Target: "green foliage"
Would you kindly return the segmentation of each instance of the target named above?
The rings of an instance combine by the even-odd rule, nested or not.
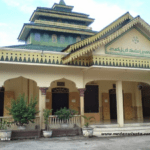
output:
[[[35,99],[31,98],[31,99],[28,105],[27,102],[27,97],[26,99],[24,94],[21,95],[21,93],[16,100],[12,100],[11,103],[11,108],[6,108],[9,110],[9,114],[12,115],[13,119],[14,119],[14,123],[18,126],[23,126],[25,124],[29,124],[29,122],[30,122],[34,123],[35,115],[40,111],[35,110],[37,109],[35,108],[37,103],[38,103],[37,98],[33,98]]]
[[[10,126],[11,128],[11,125],[12,123],[5,119],[0,119],[0,130],[7,130]]]
[[[56,111],[55,114],[55,116],[56,114],[59,120],[63,120],[65,122],[70,118],[72,118],[75,114],[79,113],[75,110],[68,109],[64,107],[65,108],[61,108],[61,109]]]
[[[90,117],[82,116],[86,121],[86,123],[84,124],[87,129],[88,127],[90,122],[92,122],[96,119],[92,116]],[[93,119],[94,119],[94,120],[93,121]]]
[[[50,113],[51,115],[52,109],[51,110],[47,109],[44,109],[43,114],[44,118],[44,122],[46,126],[47,130],[49,130],[48,124],[49,124],[48,120]]]

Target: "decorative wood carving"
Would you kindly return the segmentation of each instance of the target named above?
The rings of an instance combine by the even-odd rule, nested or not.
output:
[[[41,91],[42,95],[46,95],[46,91],[49,89],[45,87],[41,87],[39,88]]]
[[[81,96],[84,97],[84,93],[86,89],[84,88],[80,89],[78,89],[78,90],[80,94],[80,98]]]
[[[53,88],[52,91],[52,93],[69,93],[69,89],[65,88]]]

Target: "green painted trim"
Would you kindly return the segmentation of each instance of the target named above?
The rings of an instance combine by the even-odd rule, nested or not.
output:
[[[136,27],[132,27],[132,28],[128,30],[113,40],[107,44],[105,46],[105,54],[118,55],[126,56],[130,56],[134,57],[132,56],[141,57],[148,57],[149,59],[150,56],[144,55],[139,55],[141,56],[134,54],[135,55],[128,54],[119,53],[121,54],[118,53],[115,53],[107,52],[107,47],[109,46],[123,36],[132,30],[135,29],[139,32],[147,39],[150,41],[150,38],[145,34],[138,28]]]

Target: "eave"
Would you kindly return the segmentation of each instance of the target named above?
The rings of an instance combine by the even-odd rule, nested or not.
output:
[[[37,7],[37,10],[35,11],[44,12],[52,13],[56,14],[60,14],[72,16],[76,16],[81,17],[88,18],[89,15],[81,13],[73,12],[69,13],[71,12],[66,12],[54,10],[50,8],[42,7]]]
[[[109,35],[106,37],[96,41],[95,36],[93,36],[87,39],[91,39],[92,40],[88,43],[84,43],[84,40],[75,44],[70,46],[67,51],[66,49],[65,52],[71,52],[68,55],[63,58],[63,63],[67,63],[72,61],[75,60],[75,59],[80,57],[89,52],[91,52],[99,47],[103,45],[105,45],[113,40],[119,36],[124,33],[131,28],[139,23],[140,24],[146,29],[148,30],[146,31],[150,33],[150,26],[143,20],[139,17],[139,16],[135,18],[118,30],[110,35]],[[72,48],[72,52],[71,50]],[[92,41],[94,42],[91,42]]]
[[[109,25],[103,29],[98,33],[93,36],[79,42],[70,46],[66,49],[63,51],[65,51],[69,52],[74,51],[79,48],[83,47],[90,44],[91,43],[95,42],[96,41],[104,35],[116,27],[122,23],[126,20],[129,19],[133,19],[133,18],[129,13],[128,11],[127,13],[120,17]]]
[[[32,17],[31,15],[30,21],[34,22],[37,18],[39,16],[51,17],[64,19],[75,20],[80,21],[84,21],[88,23],[88,24],[92,24],[90,23],[94,22],[94,19],[91,18],[77,17],[72,16],[68,15],[63,15],[51,13],[39,12],[35,11],[34,13],[33,11]]]
[[[71,28],[70,29],[68,28],[57,27],[59,26],[56,27],[52,26],[42,26],[38,24],[24,24],[24,25],[19,35],[18,39],[24,41],[25,41],[27,36],[29,33],[31,29],[41,30],[48,31],[61,32],[75,34],[91,35],[91,36],[95,34],[94,32],[90,30],[88,31],[79,30]]]

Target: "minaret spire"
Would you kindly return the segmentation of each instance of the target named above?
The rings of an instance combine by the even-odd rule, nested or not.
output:
[[[59,4],[62,5],[66,5],[64,1],[65,0],[60,0]]]

